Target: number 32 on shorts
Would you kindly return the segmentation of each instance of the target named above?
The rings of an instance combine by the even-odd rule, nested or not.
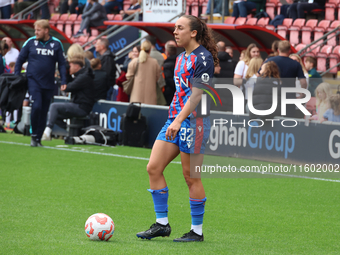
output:
[[[184,142],[187,142],[189,149],[190,147],[193,142],[193,138],[194,130],[193,128],[189,128],[181,127],[180,132],[180,140]]]

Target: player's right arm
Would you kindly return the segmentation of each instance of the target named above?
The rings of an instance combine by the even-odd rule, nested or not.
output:
[[[15,65],[15,75],[20,75],[22,66],[26,61],[28,57],[29,51],[29,43],[30,42],[26,41],[20,52]]]

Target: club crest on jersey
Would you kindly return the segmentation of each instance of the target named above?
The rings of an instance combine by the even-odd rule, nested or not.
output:
[[[190,148],[192,144],[192,142],[191,141],[187,141],[187,145],[189,149]]]
[[[50,45],[53,49],[54,46],[54,43],[50,43]]]
[[[209,74],[205,73],[203,74],[202,74],[201,78],[203,82],[207,83],[209,80],[210,79]]]
[[[192,65],[192,63],[193,62],[189,61],[187,63],[187,68],[188,70],[191,69]]]
[[[35,40],[34,43],[36,47],[38,44],[38,40]]]
[[[198,126],[199,133],[200,131],[201,133],[202,127],[203,126]]]

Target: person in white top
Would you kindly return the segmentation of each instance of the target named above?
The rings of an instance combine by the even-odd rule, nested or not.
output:
[[[9,50],[5,56],[4,56],[6,63],[6,65],[9,65],[9,63],[13,62],[17,62],[16,61],[19,55],[19,51],[17,49],[12,47],[13,46],[13,42],[12,42],[11,38],[7,37],[4,37],[3,40],[5,41],[9,48]]]
[[[246,75],[248,68],[249,63],[252,58],[256,57],[260,57],[260,52],[258,47],[253,43],[251,43],[247,48],[243,60],[239,61],[237,65],[236,66],[234,73],[234,84],[239,87],[241,87],[242,83],[242,79],[244,79]]]

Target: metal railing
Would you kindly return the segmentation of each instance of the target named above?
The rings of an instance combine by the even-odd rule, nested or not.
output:
[[[302,57],[311,52],[315,49],[320,46],[320,47],[326,44],[330,39],[338,37],[340,34],[340,27],[337,27],[332,30],[328,32],[318,39],[307,45],[306,46],[306,47],[298,51],[297,54],[301,57]],[[335,65],[331,67],[324,72],[320,74],[322,76],[326,74],[332,69],[336,67],[340,66],[340,62]],[[334,34],[328,38],[327,37],[332,34]]]
[[[33,12],[45,4],[47,4],[48,0],[37,0],[39,1],[35,2],[31,5],[26,8],[13,16],[11,19],[17,19],[21,20],[22,19],[26,19],[28,15],[32,12]]]

